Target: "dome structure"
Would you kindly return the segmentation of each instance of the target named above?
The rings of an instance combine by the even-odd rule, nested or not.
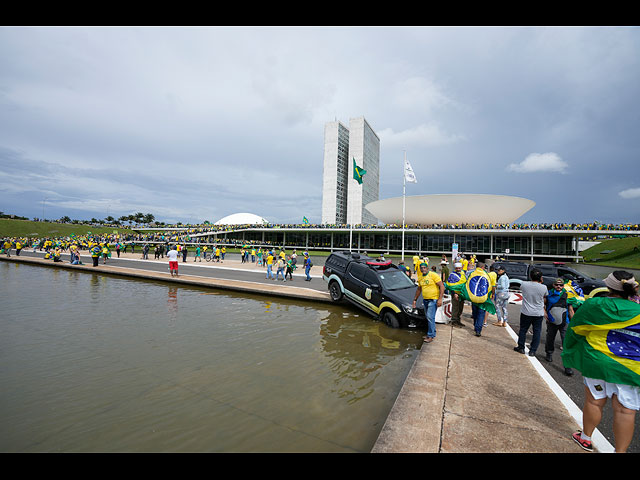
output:
[[[229,215],[217,221],[214,225],[244,225],[265,224],[270,223],[265,219],[257,215],[249,213],[234,213],[236,214]]]
[[[536,205],[534,201],[523,198],[510,196],[482,194],[432,194],[432,195],[405,196],[405,223],[410,225],[414,224],[421,225],[481,224],[488,223],[512,223]],[[403,212],[403,197],[394,197],[388,199],[380,200],[367,204],[365,208],[383,223],[388,224],[402,224]]]

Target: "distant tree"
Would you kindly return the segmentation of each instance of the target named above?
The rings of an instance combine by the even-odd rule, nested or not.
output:
[[[71,221],[70,217],[66,216],[62,216],[64,217],[60,218],[60,222],[65,223],[70,223]]]
[[[111,216],[107,216],[105,219],[106,222],[110,223],[114,222],[115,218]]]
[[[147,213],[148,214],[144,215],[144,223],[148,224],[152,223],[155,219],[155,217],[153,214]]]

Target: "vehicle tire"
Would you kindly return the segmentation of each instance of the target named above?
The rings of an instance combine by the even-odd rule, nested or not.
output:
[[[329,291],[332,301],[337,302],[343,299],[343,294],[337,281],[334,280],[330,282],[329,287]]]
[[[397,316],[392,312],[392,311],[388,310],[384,312],[382,319],[385,324],[392,328],[399,328],[400,326]]]

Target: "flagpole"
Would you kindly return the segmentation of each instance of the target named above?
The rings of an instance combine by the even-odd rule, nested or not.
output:
[[[403,167],[403,212],[402,235],[402,261],[404,261],[405,238],[405,207],[406,185],[406,152],[405,150],[404,155],[405,164],[404,162]]]

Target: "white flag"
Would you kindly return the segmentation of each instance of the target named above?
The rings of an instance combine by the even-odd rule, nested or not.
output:
[[[404,173],[406,181],[412,183],[417,183],[417,180],[413,170],[409,162],[405,159]]]

